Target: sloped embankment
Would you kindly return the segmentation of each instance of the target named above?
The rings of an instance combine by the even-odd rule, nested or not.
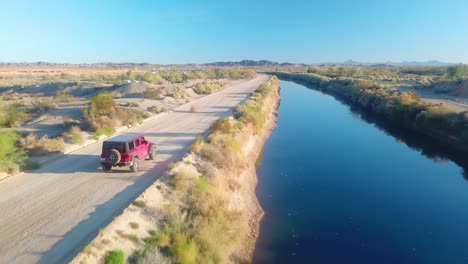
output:
[[[468,115],[464,112],[458,113],[451,109],[439,104],[430,103],[420,99],[418,95],[412,92],[407,92],[401,93],[389,89],[371,81],[356,80],[343,78],[336,78],[334,79],[315,74],[294,74],[283,72],[274,72],[273,74],[284,80],[290,80],[304,85],[310,88],[319,90],[333,95],[348,104],[355,106],[380,117],[385,120],[424,135],[431,137],[434,141],[459,151],[468,152]]]
[[[208,138],[199,137],[191,148],[191,152],[181,161],[175,164],[170,164],[168,172],[151,186],[131,205],[107,227],[74,259],[71,263],[102,263],[106,256],[119,256],[123,253],[130,263],[242,263],[251,261],[253,252],[258,234],[259,222],[263,214],[256,197],[255,192],[257,182],[255,163],[271,131],[276,126],[276,111],[279,104],[279,80],[275,76],[266,83],[260,86],[247,101],[237,107],[233,117],[217,121],[212,127]]]

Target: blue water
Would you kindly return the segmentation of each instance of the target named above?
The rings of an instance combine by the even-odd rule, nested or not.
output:
[[[468,263],[468,183],[463,176],[463,168],[457,164],[464,164],[464,158],[440,149],[427,139],[376,124],[330,96],[291,82],[281,81],[281,103],[277,126],[266,145],[257,171],[259,179],[257,193],[265,215],[261,223],[260,234],[253,263]]]

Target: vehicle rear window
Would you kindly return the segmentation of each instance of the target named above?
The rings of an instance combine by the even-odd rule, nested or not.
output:
[[[112,149],[116,149],[121,153],[125,153],[125,144],[120,142],[103,142],[103,152],[107,152],[105,151]]]

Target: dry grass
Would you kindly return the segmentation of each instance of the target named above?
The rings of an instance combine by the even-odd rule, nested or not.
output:
[[[42,138],[37,138],[34,134],[30,134],[25,137],[20,139],[19,143],[22,148],[28,150],[30,155],[41,155],[50,153],[61,152],[65,149],[65,143],[63,138],[59,138],[51,139],[46,136],[40,137]]]
[[[74,125],[74,126],[71,127],[69,131],[65,132],[63,135],[64,139],[70,142],[71,143],[79,145],[83,145],[85,141],[83,134],[79,126]]]

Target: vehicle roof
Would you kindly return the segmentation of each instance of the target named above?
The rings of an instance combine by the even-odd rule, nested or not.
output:
[[[121,142],[123,143],[132,141],[137,138],[144,136],[140,134],[122,134],[106,140],[103,142]]]

